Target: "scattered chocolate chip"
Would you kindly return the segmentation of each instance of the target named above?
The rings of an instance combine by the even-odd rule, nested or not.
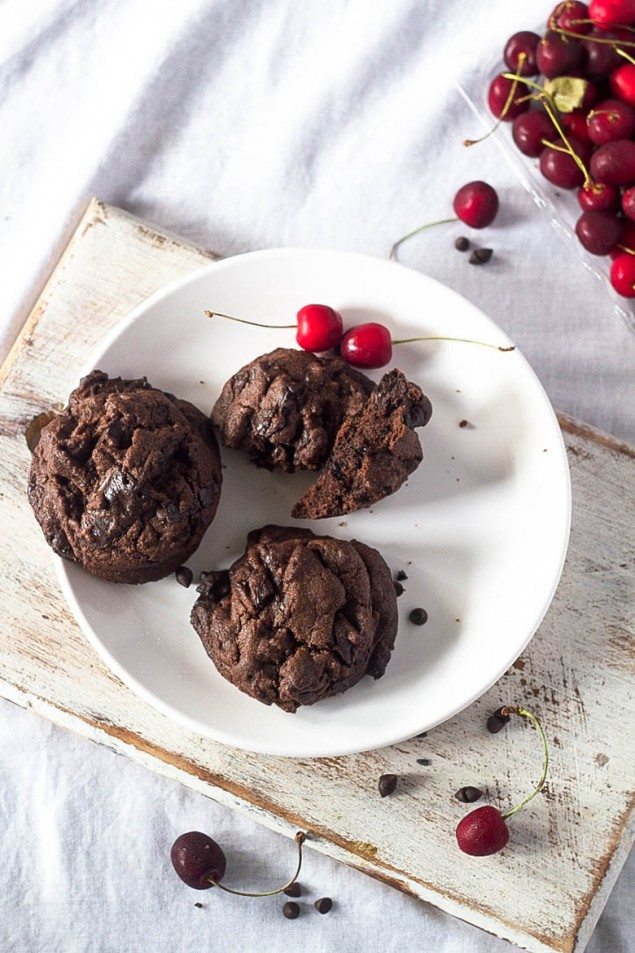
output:
[[[458,251],[463,252],[467,251],[470,247],[470,241],[464,236],[460,236],[456,238],[454,243],[455,247]]]
[[[502,710],[498,708],[487,720],[487,728],[489,732],[494,734],[500,732],[510,720],[510,716],[502,714]]]
[[[419,607],[412,610],[409,615],[409,619],[413,624],[421,626],[425,624],[428,620],[428,616],[427,611]]]
[[[459,427],[461,428],[465,428],[469,426],[469,421],[465,419],[462,419],[459,423]]]
[[[382,798],[392,794],[396,790],[398,778],[393,774],[386,774],[379,777],[378,786],[379,792]]]
[[[432,762],[429,758],[420,758],[418,759],[417,760],[417,764],[425,766],[430,766]]]
[[[300,883],[296,881],[284,889],[283,893],[287,896],[291,897],[296,898],[300,897],[302,892]]]
[[[457,791],[454,796],[456,799],[463,803],[473,803],[478,800],[483,796],[483,792],[479,789],[473,786],[464,786]]]
[[[284,917],[290,920],[293,920],[299,917],[300,913],[300,908],[298,904],[292,901],[284,903],[282,910]]]
[[[404,570],[399,570],[396,574],[396,580],[399,581],[404,581],[408,579],[408,577]]]
[[[193,572],[189,567],[181,566],[176,570],[175,577],[177,582],[185,588],[189,588],[193,580]]]
[[[56,418],[58,414],[52,411],[47,411],[36,415],[28,424],[25,431],[25,437],[28,449],[32,454],[40,440],[41,432],[47,424]]]
[[[194,906],[199,909],[201,909],[203,908],[203,904],[200,902],[195,902]]]
[[[401,596],[404,592],[405,591],[403,585],[398,581],[394,581],[393,583],[395,591],[397,597]]]
[[[314,906],[317,911],[321,914],[326,914],[332,909],[333,903],[332,899],[328,897],[324,897],[319,899],[314,902]]]
[[[472,252],[468,260],[470,264],[479,265],[488,262],[491,258],[493,254],[493,249],[489,248],[478,248]]]

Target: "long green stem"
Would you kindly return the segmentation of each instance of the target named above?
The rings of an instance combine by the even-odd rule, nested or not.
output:
[[[584,177],[583,185],[587,186],[591,181],[588,171],[584,163],[573,148],[553,110],[545,95],[543,99],[543,105],[546,111],[559,134],[562,140],[565,144],[569,153],[581,171]]]
[[[210,884],[224,891],[235,895],[249,897],[264,897],[273,896],[282,892],[294,883],[298,879],[302,864],[302,846],[306,838],[306,834],[302,832],[297,832],[295,838],[298,848],[298,859],[296,869],[291,879],[275,890],[263,892],[253,892],[243,891],[227,887],[210,877],[208,880]]]
[[[558,33],[564,36],[576,39],[598,43],[612,46],[617,49],[615,39],[605,38],[589,35],[591,34],[581,34],[558,27],[554,27],[554,32]],[[635,46],[635,41],[621,40],[619,42],[621,46],[627,46],[631,47]]]
[[[400,238],[392,247],[389,254],[389,259],[395,259],[398,248],[405,242],[426,229],[439,225],[458,221],[458,217],[452,217],[425,224],[413,230]]]
[[[615,49],[616,53],[626,59],[631,64],[635,65],[635,59],[623,50],[617,47]]]
[[[231,321],[252,326],[258,327],[278,329],[294,329],[298,326],[295,324],[282,325],[272,324],[267,324],[250,321],[216,311],[205,310],[205,317],[212,318],[216,316],[224,318]]]
[[[517,813],[529,803],[543,788],[546,780],[549,764],[549,752],[547,739],[544,730],[540,721],[533,713],[524,708],[520,708],[509,706],[501,709],[501,715],[508,716],[515,714],[527,719],[531,721],[539,735],[543,750],[543,769],[539,781],[529,795],[503,815],[505,820]]]
[[[515,350],[515,346],[503,347],[471,339],[467,339],[454,337],[440,336],[421,336],[408,338],[393,340],[391,344],[395,345],[425,341],[448,341],[462,343],[474,344],[504,352],[510,352]]]
[[[475,140],[468,139],[464,140],[463,145],[469,147],[477,144],[483,141],[495,132],[505,119],[514,99],[518,83],[518,79],[514,78],[502,110],[497,120],[489,131],[481,137]],[[527,53],[521,52],[518,57],[517,69],[521,69],[527,57]]]

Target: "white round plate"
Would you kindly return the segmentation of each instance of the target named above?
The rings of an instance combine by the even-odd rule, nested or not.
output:
[[[290,714],[251,699],[219,676],[188,620],[196,588],[182,589],[173,577],[141,586],[114,585],[94,578],[74,564],[56,560],[65,595],[81,627],[107,664],[128,686],[161,711],[199,733],[248,750],[281,755],[311,757],[341,755],[393,744],[444,721],[478,698],[508,669],[530,640],[550,604],[563,567],[570,525],[570,485],[565,451],[558,423],[539,381],[521,354],[460,343],[417,343],[395,347],[394,362],[431,397],[433,420],[420,432],[425,460],[399,492],[362,513],[307,524],[318,532],[360,540],[378,548],[394,572],[406,571],[405,592],[399,599],[399,630],[393,656],[382,680],[366,678],[348,692]],[[421,334],[465,337],[504,346],[511,343],[496,325],[465,299],[431,278],[392,262],[355,254],[314,249],[276,249],[238,256],[205,267],[148,299],[116,329],[90,364],[116,376],[147,376],[152,384],[189,400],[208,413],[225,380],[249,360],[278,346],[295,346],[294,331],[252,328],[202,314],[207,308],[262,322],[290,324],[300,305],[316,300],[340,309],[348,326],[367,320],[386,322],[396,339]],[[224,485],[217,517],[190,563],[194,572],[227,566],[243,552],[248,531],[267,523],[292,524],[291,505],[313,478],[310,474],[269,473],[252,465],[245,456],[223,448]],[[420,628],[408,621],[413,607],[424,607],[430,620]]]

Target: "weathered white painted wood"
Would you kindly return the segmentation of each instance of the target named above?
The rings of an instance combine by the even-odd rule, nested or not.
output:
[[[633,479],[633,449],[563,417],[574,490],[574,517],[570,553],[556,601],[527,652],[482,700],[426,737],[358,756],[314,761],[294,761],[240,753],[184,731],[141,701],[105,669],[74,623],[57,587],[49,553],[28,508],[24,488],[29,455],[22,434],[32,415],[65,399],[90,351],[117,320],[156,288],[213,257],[114,208],[93,201],[0,373],[0,450],[5,469],[0,504],[0,694],[222,802],[251,813],[267,825],[291,835],[298,827],[312,831],[312,846],[532,951],[583,950],[632,841],[632,747],[624,742],[633,731],[631,630],[633,535],[625,500]],[[487,788],[493,801],[507,807],[533,781],[540,755],[537,740],[521,722],[492,737],[484,728],[486,714],[503,703],[529,702],[543,716],[554,757],[547,791],[514,821],[512,844],[503,854],[478,861],[457,853],[452,829],[467,809],[451,797],[466,782]],[[388,801],[377,797],[376,778],[387,771],[401,775],[399,794]],[[422,756],[432,759],[429,768],[415,763]]]

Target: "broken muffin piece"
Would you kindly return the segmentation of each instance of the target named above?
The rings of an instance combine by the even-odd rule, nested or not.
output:
[[[345,418],[337,434],[331,454],[322,473],[293,508],[292,516],[301,519],[321,519],[347,514],[371,505],[396,492],[420,463],[423,455],[419,438],[413,428],[425,426],[430,419],[432,411],[431,403],[416,384],[408,381],[400,370],[394,369],[384,376],[361,408]]]
[[[378,551],[356,541],[347,542],[296,528],[268,526],[249,534],[246,552],[227,570],[205,574],[199,588],[200,596],[192,610],[191,622],[219,673],[241,690],[267,705],[274,704],[289,712],[347,690],[367,674],[379,679],[385,672],[397,633],[397,602],[390,571]]]

